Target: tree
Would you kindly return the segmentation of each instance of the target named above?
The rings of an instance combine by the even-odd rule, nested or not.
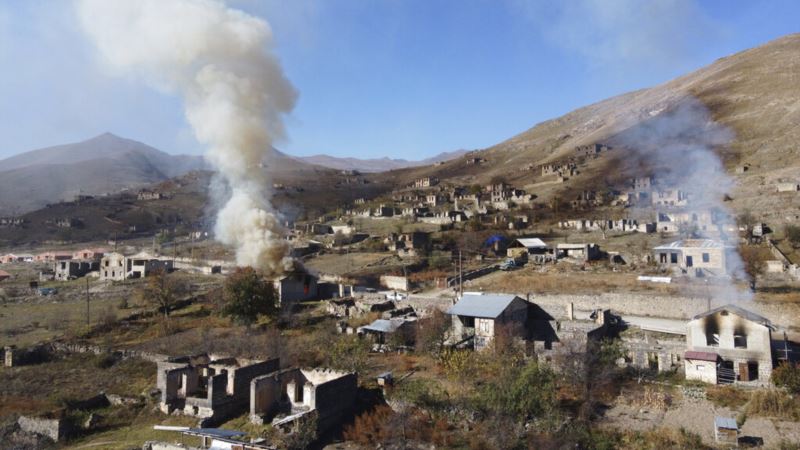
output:
[[[417,321],[416,350],[428,352],[437,357],[444,350],[451,324],[450,318],[437,308],[434,308],[433,312],[430,317]]]
[[[786,225],[784,229],[784,233],[786,238],[791,244],[794,248],[800,247],[800,226],[794,225]]]
[[[175,279],[169,276],[165,270],[160,268],[153,271],[149,277],[143,291],[143,297],[146,302],[157,306],[159,310],[163,312],[165,319],[169,318],[170,311],[174,305],[178,296],[182,294],[184,290],[182,285]]]
[[[772,371],[771,378],[774,384],[780,387],[784,387],[790,392],[794,394],[800,394],[800,365],[785,361],[780,363],[780,365]]]
[[[226,278],[223,290],[223,302],[222,315],[231,317],[235,320],[249,326],[257,320],[259,315],[275,316],[277,309],[277,295],[273,284],[251,267],[238,268]]]

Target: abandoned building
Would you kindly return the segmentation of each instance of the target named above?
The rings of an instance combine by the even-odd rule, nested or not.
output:
[[[273,285],[277,296],[278,304],[282,307],[289,307],[298,302],[317,299],[319,298],[318,279],[316,276],[303,272],[299,271],[284,275],[284,276],[273,281]]]
[[[80,260],[100,260],[107,251],[106,249],[100,248],[86,248],[84,249],[78,250],[72,253],[71,259]]]
[[[100,276],[100,280],[117,281],[126,279],[125,272],[125,255],[117,252],[106,253],[101,259]]]
[[[772,372],[773,362],[771,340],[772,324],[768,319],[734,305],[726,305],[695,316],[688,324],[686,339],[687,350],[684,356],[686,379],[697,380],[713,384],[721,383],[748,382],[768,383]]]
[[[719,241],[708,239],[686,239],[672,242],[668,244],[659,246],[654,248],[656,263],[665,268],[674,268],[693,276],[722,276],[728,272],[728,253],[734,249]]]
[[[542,263],[552,259],[552,251],[548,245],[545,242],[538,238],[519,238],[509,245],[507,249],[507,256],[511,258],[530,260],[537,263]]]
[[[439,181],[438,178],[432,177],[424,177],[415,180],[413,186],[415,188],[426,188],[431,187],[437,185]]]
[[[609,310],[596,310],[578,318],[575,313],[573,303],[568,303],[566,310],[566,314],[557,318],[555,314],[542,309],[539,305],[531,305],[529,316],[530,339],[533,343],[533,348],[539,362],[549,364],[556,370],[562,370],[580,359],[576,355],[585,353],[590,350],[590,346],[592,342],[596,343],[609,336],[612,328],[615,324],[615,318]]]
[[[396,317],[387,319],[378,319],[369,324],[357,328],[357,333],[362,336],[371,338],[376,344],[381,345],[392,344],[400,346],[404,346],[413,345],[416,333],[416,318],[410,317]]]
[[[174,358],[157,363],[157,386],[161,393],[160,408],[164,413],[169,414],[177,410],[186,415],[202,418],[204,423],[211,424],[218,423],[222,420],[244,413],[249,406],[250,383],[256,377],[277,371],[280,367],[278,358],[262,361],[254,361],[230,358],[217,358],[207,355]]]
[[[480,350],[489,347],[495,337],[500,333],[506,333],[511,337],[518,337],[523,338],[527,336],[528,302],[520,297],[509,294],[471,294],[463,294],[459,301],[445,312],[452,317],[452,337],[456,340],[455,344],[469,343],[471,340],[473,349]]]
[[[156,271],[163,271],[167,273],[171,272],[174,268],[172,259],[162,259],[145,252],[141,252],[134,255],[127,256],[118,252],[112,252],[104,254],[100,261],[100,279],[106,281],[118,281],[130,278],[143,278]]]
[[[683,191],[675,189],[669,190],[660,190],[651,192],[652,206],[686,206],[689,201],[689,194]]]
[[[154,200],[160,200],[166,197],[161,192],[146,190],[140,190],[137,195],[137,200],[149,201]]]
[[[270,423],[274,426],[282,428],[287,427],[308,416],[315,416],[318,434],[323,432],[345,419],[353,410],[357,396],[358,381],[356,373],[319,369],[310,370],[295,368],[277,370],[253,378],[250,384],[250,414],[251,422],[258,424]]]
[[[84,261],[71,260],[67,261],[58,261],[54,263],[54,278],[59,281],[66,281],[82,277],[89,273],[99,269],[99,262],[95,261]]]
[[[79,258],[73,258],[73,255],[69,252],[49,251],[47,252],[43,252],[35,255],[34,260],[37,262],[47,262],[60,261],[72,259],[81,259]]]
[[[556,255],[557,259],[566,258],[581,262],[584,262],[598,259],[601,255],[600,250],[598,245],[593,243],[560,243],[556,245]]]

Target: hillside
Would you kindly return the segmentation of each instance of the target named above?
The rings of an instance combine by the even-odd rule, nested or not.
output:
[[[307,163],[340,170],[353,170],[366,173],[374,173],[413,167],[420,167],[427,166],[461,157],[467,152],[464,150],[457,150],[450,152],[443,152],[433,157],[417,161],[411,161],[403,159],[394,159],[386,157],[371,159],[364,159],[345,157],[336,157],[322,154],[305,157],[297,157],[297,159]]]
[[[73,199],[77,195],[98,195],[114,193],[161,181],[208,167],[201,156],[171,155],[136,141],[123,138],[107,133],[85,141],[30,151],[0,161],[0,215],[18,214],[37,209],[49,203]]]
[[[602,159],[587,171],[567,183],[555,186],[542,184],[537,171],[524,168],[569,157],[577,146],[594,143],[631,144],[631,136],[640,136],[644,125],[665,116],[683,103],[695,99],[705,105],[714,121],[731,131],[732,139],[729,144],[716,146],[714,150],[720,155],[729,174],[735,178],[736,186],[731,194],[733,209],[748,210],[765,219],[779,221],[795,220],[800,212],[800,200],[797,195],[774,195],[775,185],[779,180],[800,182],[800,34],[794,34],[718,60],[706,67],[661,85],[624,94],[578,109],[565,115],[542,123],[490,148],[470,153],[470,157],[482,157],[487,161],[477,165],[467,165],[462,157],[439,166],[399,171],[391,174],[404,182],[426,174],[463,183],[486,182],[497,176],[526,188],[543,198],[568,195],[583,188],[600,187],[610,176],[618,181],[651,169],[622,164],[631,154],[631,148],[624,149],[613,158]],[[735,173],[735,166],[750,164],[748,172]],[[702,133],[704,124],[696,123],[696,132]]]

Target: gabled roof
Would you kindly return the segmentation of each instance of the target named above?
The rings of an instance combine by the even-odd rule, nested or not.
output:
[[[548,248],[547,244],[539,238],[520,238],[515,241],[527,248]]]
[[[514,300],[519,297],[509,294],[464,294],[461,299],[447,311],[447,314],[471,317],[490,318],[496,318],[502,314]]]
[[[359,331],[364,330],[383,333],[392,333],[396,331],[408,321],[406,319],[398,318],[394,318],[390,319],[378,319],[367,325],[358,328]]]
[[[734,430],[739,430],[738,425],[735,419],[731,418],[715,416],[715,427],[718,428]]]
[[[694,320],[713,315],[722,311],[726,311],[734,314],[753,322],[759,323],[768,327],[772,327],[771,320],[732,304],[728,304],[705,312],[697,315],[692,318]]]

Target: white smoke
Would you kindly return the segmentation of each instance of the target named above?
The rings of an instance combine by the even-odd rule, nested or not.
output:
[[[727,148],[735,137],[732,130],[714,121],[705,105],[694,97],[681,97],[676,103],[644,121],[636,123],[610,139],[609,144],[627,149],[628,164],[633,167],[645,167],[651,170],[661,188],[681,190],[689,195],[689,205],[683,210],[695,212],[710,211],[722,231],[720,237],[734,248],[738,242],[738,234],[735,230],[736,219],[725,201],[726,196],[733,191],[735,184],[733,179],[729,176],[717,151]],[[752,299],[752,292],[739,290],[731,283],[723,283],[715,285],[716,295],[725,303],[735,300]],[[747,279],[744,262],[735,248],[726,255],[729,272],[736,278]],[[716,230],[709,230],[714,238]],[[725,235],[725,229],[734,231]]]
[[[230,190],[230,198],[218,213],[215,231],[219,240],[236,248],[237,264],[257,267],[272,275],[288,268],[290,261],[286,258],[288,247],[282,237],[283,231],[269,200],[263,163],[269,155],[272,141],[286,136],[282,118],[294,107],[296,94],[270,49],[272,38],[270,27],[264,20],[230,8],[218,0],[77,0],[77,13],[82,26],[110,70],[122,75],[141,78],[158,89],[179,93],[185,101],[185,113],[198,141],[208,146],[206,157],[220,173]]]

